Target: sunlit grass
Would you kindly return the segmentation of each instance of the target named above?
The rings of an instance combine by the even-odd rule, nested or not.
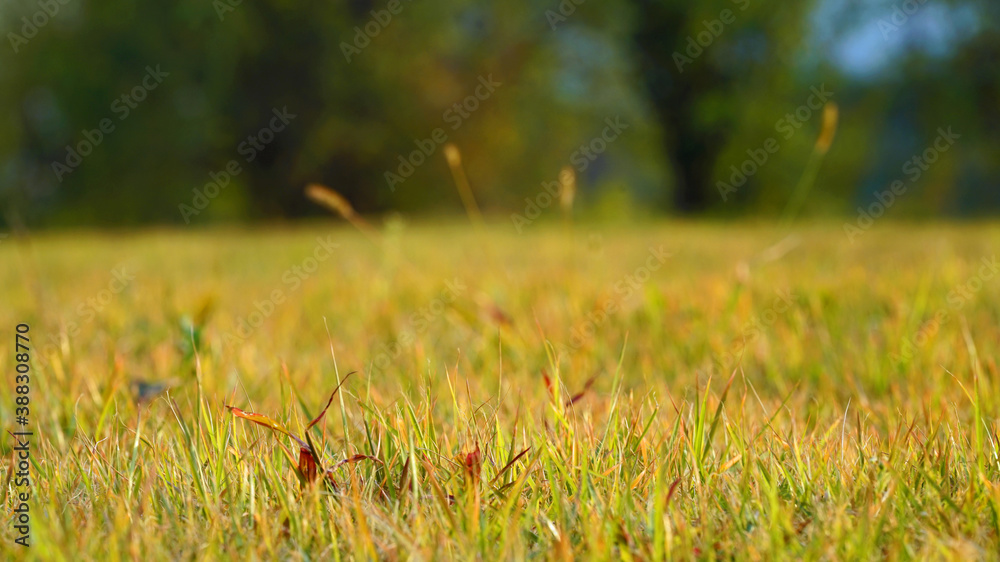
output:
[[[0,552],[18,559],[444,559],[885,558],[990,558],[997,552],[1000,499],[997,441],[1000,276],[986,277],[1000,238],[993,226],[913,227],[880,225],[852,245],[838,224],[804,228],[792,236],[768,227],[700,224],[612,227],[534,225],[521,237],[507,224],[492,224],[477,234],[461,223],[414,227],[391,222],[374,238],[340,227],[276,231],[162,232],[132,236],[52,235],[0,246],[2,292],[0,370],[13,373],[13,326],[27,321],[33,337],[32,418],[39,438],[33,446],[32,548],[15,547],[10,526],[3,525]],[[350,370],[324,419],[307,431],[327,478],[303,483],[296,471],[298,443],[234,416],[226,405],[271,417],[301,438]],[[102,306],[100,297],[120,265],[136,277]],[[0,387],[0,418],[12,430],[13,381]],[[325,260],[317,257],[317,236],[339,244]],[[239,329],[268,304],[258,328]],[[670,255],[657,268],[651,256],[661,249]],[[12,446],[6,438],[0,451],[9,460]]]

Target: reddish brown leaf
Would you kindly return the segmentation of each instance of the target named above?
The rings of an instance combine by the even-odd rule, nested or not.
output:
[[[350,376],[354,374],[357,371],[352,371],[345,376],[333,391],[330,396],[328,402],[319,415],[308,424],[306,429],[307,431],[316,424],[323,419],[339,389]]]
[[[490,303],[487,308],[487,312],[493,322],[499,325],[512,325],[512,318],[496,304]]]
[[[358,462],[362,460],[370,460],[382,464],[382,461],[375,457],[361,454],[357,454],[349,458],[341,461],[333,468],[337,468],[345,464],[348,464]]]
[[[665,507],[669,505],[671,499],[681,481],[681,478],[677,478],[671,485],[668,491],[668,493],[665,499]]]
[[[467,473],[474,481],[478,481],[481,471],[481,463],[482,461],[480,449],[477,442],[475,450],[465,455],[464,461],[464,465]]]
[[[543,369],[542,372],[543,377],[546,388],[551,396],[555,397],[554,396],[555,391],[551,380],[545,369]]]
[[[590,390],[596,380],[597,376],[596,375],[588,379],[585,384],[583,389],[572,397],[566,401],[565,405],[569,406],[576,403],[579,400],[584,397],[586,393]]]
[[[317,465],[312,453],[307,447],[301,447],[298,466],[299,471],[305,481],[310,483],[315,481],[317,476]]]
[[[292,438],[302,447],[307,447],[307,444],[298,437],[285,428],[282,424],[268,417],[261,414],[246,412],[238,408],[231,406],[226,406],[230,411],[234,415],[270,429],[285,434]]]

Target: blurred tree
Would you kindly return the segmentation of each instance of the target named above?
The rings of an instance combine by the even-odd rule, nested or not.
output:
[[[812,88],[827,84],[841,105],[841,127],[808,203],[809,212],[854,210],[900,173],[901,161],[924,147],[942,123],[962,132],[961,147],[928,173],[900,210],[967,213],[999,208],[998,69],[997,3],[990,0],[952,0],[923,5],[905,18],[894,15],[899,1],[799,0],[775,9],[755,0],[609,0],[602,3],[522,0],[500,5],[474,0],[387,3],[371,0],[295,5],[279,0],[182,0],[168,5],[139,0],[109,0],[98,3],[66,2],[52,15],[32,3],[6,3],[0,11],[9,46],[0,54],[0,168],[0,201],[21,213],[28,224],[129,224],[265,217],[293,217],[317,211],[301,195],[302,186],[315,180],[339,190],[361,211],[461,209],[437,140],[428,145],[438,130],[460,148],[470,181],[484,209],[524,212],[568,164],[578,168],[581,204],[630,194],[648,203],[671,190],[677,211],[774,212],[784,206],[815,140],[819,119],[806,120],[787,140],[775,131],[783,118],[803,104]],[[721,199],[716,186],[770,136],[781,139],[781,148],[731,198]],[[630,124],[621,138],[577,167],[580,150],[594,141],[609,117]],[[267,131],[277,111],[295,116],[280,130]],[[473,96],[482,79],[498,84],[488,97]],[[386,174],[404,174],[404,182],[390,186]],[[197,213],[184,214],[182,205],[197,206]],[[890,33],[881,22],[897,18]]]
[[[714,0],[695,4],[684,0],[632,0],[636,11],[633,39],[641,76],[664,134],[665,152],[675,171],[674,208],[683,213],[703,211],[718,200],[713,180],[717,160],[738,121],[752,110],[750,88],[756,84],[776,82],[789,71],[790,58],[784,55],[800,41],[810,1],[785,3],[780,13],[748,0]]]

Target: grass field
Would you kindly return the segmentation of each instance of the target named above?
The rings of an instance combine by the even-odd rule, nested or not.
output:
[[[27,322],[31,338],[31,548],[18,547],[11,524],[2,525],[1,558],[48,560],[271,559],[836,559],[995,558],[1000,547],[1000,462],[998,458],[1000,277],[995,269],[1000,227],[878,225],[851,243],[838,223],[800,229],[792,236],[769,226],[684,223],[606,227],[531,225],[521,236],[502,223],[477,232],[459,224],[405,226],[397,221],[370,238],[338,224],[291,230],[57,234],[0,242],[0,370],[0,419],[14,432],[14,327]],[[267,416],[312,445],[318,476],[313,480],[294,439],[234,415],[226,405]],[[2,490],[6,521],[13,516],[16,489],[9,479]],[[340,381],[344,381],[324,418],[306,431]],[[8,435],[0,447],[5,466],[14,455]]]

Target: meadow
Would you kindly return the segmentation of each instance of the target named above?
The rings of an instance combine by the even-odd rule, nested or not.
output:
[[[602,559],[606,560],[721,559],[990,559],[1000,550],[1000,387],[997,380],[1000,228],[992,224],[938,225],[880,224],[850,242],[840,223],[812,224],[791,231],[756,223],[664,222],[624,225],[536,224],[518,235],[507,221],[474,228],[459,221],[408,224],[395,218],[364,233],[337,222],[280,228],[44,234],[0,241],[0,371],[0,420],[14,432],[15,325],[31,326],[31,547],[17,546],[11,523],[18,489],[5,468],[0,556],[16,560]],[[4,465],[14,466],[13,440],[7,435],[0,445]]]

